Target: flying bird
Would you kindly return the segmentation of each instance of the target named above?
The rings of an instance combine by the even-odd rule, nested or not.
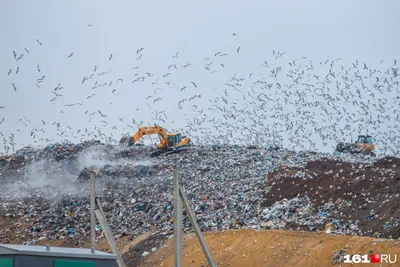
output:
[[[113,54],[110,54],[109,60],[113,59]]]
[[[241,47],[238,47],[237,49],[237,53],[239,53]]]
[[[73,51],[68,57],[68,58],[73,57],[73,53],[74,55]]]
[[[8,73],[9,76],[12,72],[12,69],[10,69]]]
[[[141,49],[137,50],[137,54],[145,49],[146,48],[139,48]]]
[[[14,83],[12,83],[13,87],[15,91],[16,93],[17,91],[17,89]]]
[[[191,82],[194,86],[195,87],[197,88],[196,82],[195,84],[192,80]]]
[[[160,98],[156,98],[158,99],[153,100],[153,104],[158,101],[162,99]]]
[[[37,38],[36,40],[39,45],[43,45],[42,44]]]
[[[37,68],[38,72],[42,72],[41,71],[39,64],[38,63]]]

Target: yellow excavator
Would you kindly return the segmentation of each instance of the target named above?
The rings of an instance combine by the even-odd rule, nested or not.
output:
[[[375,144],[374,144],[372,136],[368,135],[359,135],[357,141],[358,142],[353,143],[339,142],[336,147],[336,151],[339,152],[348,152],[353,154],[360,153],[369,154],[373,156],[375,156],[374,149],[375,151]]]
[[[189,146],[191,146],[191,139],[185,136],[180,132],[167,133],[162,127],[158,126],[147,126],[143,127],[140,127],[138,131],[132,136],[128,137],[122,137],[119,144],[126,144],[129,146],[136,144],[139,140],[141,138],[146,135],[158,134],[160,142],[157,146],[157,150],[150,155],[153,157],[161,155],[165,153],[168,154],[180,152],[184,150]]]

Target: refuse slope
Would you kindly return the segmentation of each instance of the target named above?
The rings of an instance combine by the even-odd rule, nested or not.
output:
[[[392,254],[392,261],[397,253],[397,263],[400,259],[400,240],[385,240],[365,237],[351,236],[343,236],[296,231],[260,230],[241,229],[205,234],[206,241],[212,253],[215,263],[219,266],[241,267],[246,266],[285,266],[306,267],[313,266],[317,267],[334,266],[344,266],[350,264],[340,263],[340,256],[347,254]],[[182,256],[182,266],[208,266],[202,251],[194,234],[185,235]],[[142,261],[141,267],[159,266],[168,267],[173,266],[173,239],[165,241],[162,247]],[[365,266],[376,266],[372,264],[361,264]]]
[[[268,192],[264,194],[264,206],[270,206],[278,202],[296,197],[305,197],[315,211],[314,215],[309,217],[313,221],[306,226],[312,229],[323,230],[325,227],[324,223],[331,223],[334,231],[342,233],[349,233],[354,232],[358,235],[400,238],[400,203],[399,199],[400,191],[400,158],[383,158],[370,165],[325,159],[308,162],[304,168],[290,168],[273,172],[267,182]],[[304,225],[294,223],[287,225],[293,228],[305,229]]]
[[[1,160],[0,173],[0,243],[32,244],[55,241],[58,245],[81,246],[89,239],[90,227],[90,216],[88,171],[96,167],[101,173],[96,179],[96,193],[101,201],[108,220],[114,233],[128,236],[132,240],[144,233],[156,232],[167,238],[173,229],[172,186],[172,170],[175,165],[180,168],[181,182],[203,232],[245,228],[300,229],[312,231],[323,230],[329,223],[333,232],[361,235],[398,238],[398,199],[398,159],[377,159],[355,155],[318,153],[309,151],[297,152],[274,147],[212,146],[198,146],[188,153],[171,155],[167,157],[149,158],[152,147],[145,146],[125,148],[92,141],[79,144],[55,144],[42,149],[26,148]],[[190,230],[190,223],[184,215],[184,228]],[[364,181],[357,189],[353,183],[359,180]],[[97,236],[101,235],[101,227],[97,226]],[[374,214],[366,214],[373,209]]]

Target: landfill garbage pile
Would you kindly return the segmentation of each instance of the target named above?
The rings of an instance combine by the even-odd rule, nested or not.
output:
[[[346,195],[336,187],[330,189],[323,186],[337,180],[343,188],[347,188],[340,175],[336,178],[317,171],[326,168],[318,162],[326,158],[328,162],[342,161],[343,166],[334,166],[334,174],[341,168],[348,168],[342,173],[357,182],[367,170],[359,169],[360,173],[349,175],[349,168],[362,165],[373,166],[375,159],[365,156],[290,151],[279,147],[211,146],[197,146],[187,153],[172,154],[166,157],[150,158],[151,146],[120,147],[92,141],[78,144],[60,144],[50,145],[42,149],[25,148],[12,155],[0,157],[0,242],[17,242],[32,244],[39,240],[73,240],[75,246],[88,237],[90,230],[89,171],[95,168],[101,171],[96,178],[96,195],[101,201],[109,223],[114,233],[127,234],[134,236],[149,231],[170,234],[173,228],[172,170],[176,165],[180,170],[180,181],[195,213],[202,231],[247,228],[278,228],[283,229],[297,227],[309,230],[318,230],[327,223],[332,222],[345,229],[344,233],[373,235],[371,231],[361,231],[364,226],[382,217],[389,222],[391,229],[398,228],[398,210],[381,209],[379,205],[386,207],[399,199],[394,183],[388,190],[386,185],[396,178],[389,170],[392,165],[369,170],[376,177],[376,187],[353,188]],[[353,223],[341,214],[341,208],[345,209],[350,201],[356,212],[349,210]],[[380,236],[388,236],[393,233],[377,224]],[[323,201],[309,192],[320,191],[321,196],[333,198]],[[358,205],[366,204],[375,209],[358,211]],[[188,218],[184,215],[184,227],[189,230],[190,224]],[[321,182],[322,190],[315,184],[313,190],[307,183]],[[365,211],[371,212],[364,221],[359,215]],[[374,198],[379,193],[382,197],[387,194],[387,200]],[[102,234],[99,223],[96,228],[98,235]],[[376,176],[382,172],[386,179]]]
[[[304,168],[292,168],[277,170],[270,174],[267,184],[267,191],[264,195],[264,201],[263,206],[269,206],[283,201],[288,204],[286,199],[297,198],[305,198],[314,211],[310,217],[300,219],[296,222],[289,225],[290,227],[304,229],[306,224],[309,230],[324,230],[328,232],[343,234],[353,234],[364,236],[384,237],[398,239],[400,235],[400,158],[381,158],[375,162],[367,163],[346,162],[340,160],[324,159],[308,162]]]

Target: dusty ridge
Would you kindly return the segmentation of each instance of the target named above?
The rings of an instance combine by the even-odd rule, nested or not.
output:
[[[270,267],[280,266],[307,267],[311,266],[315,267],[338,266],[351,266],[348,264],[340,263],[332,257],[334,253],[342,249],[349,254],[381,253],[392,254],[397,254],[397,261],[399,261],[400,251],[400,240],[385,240],[366,237],[350,236],[340,236],[321,233],[315,233],[296,231],[264,230],[259,231],[255,230],[242,229],[222,232],[210,233],[206,233],[205,237],[215,261],[218,266],[242,267],[243,266],[257,266]],[[185,235],[183,254],[183,266],[208,266],[198,242],[194,234]],[[168,267],[173,267],[173,239],[168,239],[162,247],[142,261],[141,267],[159,266]],[[363,266],[376,266],[376,264],[363,264]]]

